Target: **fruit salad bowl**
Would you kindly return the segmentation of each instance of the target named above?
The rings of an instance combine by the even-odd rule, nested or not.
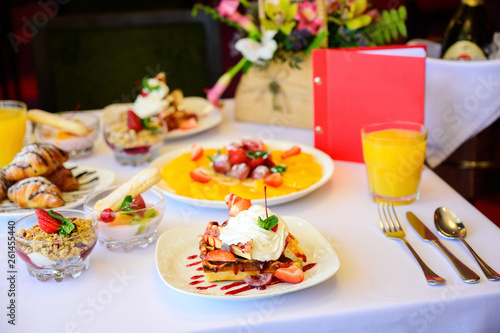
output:
[[[89,267],[90,254],[94,248],[98,237],[98,228],[97,219],[92,215],[83,211],[64,209],[49,211],[38,209],[35,213],[24,217],[17,221],[15,225],[15,252],[25,263],[30,275],[41,281],[46,281],[52,277],[59,283],[68,275],[77,278]],[[60,226],[66,224],[48,214],[56,214],[73,225],[71,231]]]
[[[134,198],[127,196],[123,201],[120,209],[113,211],[108,208],[100,210],[94,208],[95,204],[100,200],[106,197],[120,186],[114,186],[108,188],[102,189],[91,194],[87,198],[84,204],[85,211],[91,214],[98,220],[99,228],[99,243],[109,250],[113,250],[122,249],[128,252],[134,248],[145,248],[156,240],[157,228],[163,217],[164,212],[165,200],[161,192],[151,188]]]

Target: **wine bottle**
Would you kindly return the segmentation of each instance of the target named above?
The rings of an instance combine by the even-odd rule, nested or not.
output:
[[[442,58],[450,60],[484,60],[488,57],[489,44],[491,43],[493,34],[489,25],[486,7],[483,0],[462,0],[462,3],[450,22],[445,33],[442,46]]]

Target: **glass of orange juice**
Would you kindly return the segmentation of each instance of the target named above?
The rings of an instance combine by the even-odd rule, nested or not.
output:
[[[26,117],[27,107],[25,103],[17,101],[5,100],[0,100],[0,141],[1,145],[0,152],[0,167],[8,165],[13,159],[16,154],[21,151],[24,144],[25,133],[26,131]]]
[[[389,122],[366,126],[361,130],[362,138],[363,153],[367,171],[370,193],[375,201],[391,201],[395,204],[408,204],[418,199],[421,174],[424,164],[428,130],[424,125],[410,122]]]

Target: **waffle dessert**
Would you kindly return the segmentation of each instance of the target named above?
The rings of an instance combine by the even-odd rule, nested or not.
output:
[[[227,280],[239,281],[244,280],[251,285],[256,286],[251,283],[256,280],[261,281],[263,276],[269,281],[274,276],[285,282],[298,283],[305,279],[301,267],[308,260],[299,246],[298,241],[289,231],[285,221],[265,207],[258,205],[251,205],[250,200],[241,198],[231,193],[225,198],[230,210],[229,219],[221,225],[217,222],[210,222],[207,226],[204,234],[198,236],[200,256],[205,277],[208,282]]]

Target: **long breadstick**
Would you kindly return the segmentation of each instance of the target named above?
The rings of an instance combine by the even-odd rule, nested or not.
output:
[[[160,181],[161,177],[160,171],[155,168],[150,168],[140,172],[128,181],[120,186],[106,197],[96,202],[94,206],[94,209],[101,211],[107,208],[110,208],[114,211],[118,210],[124,198],[128,195],[130,195],[134,198],[148,189]]]
[[[28,110],[27,117],[31,122],[39,123],[53,127],[57,129],[71,133],[77,135],[84,135],[88,133],[89,129],[80,121],[66,118],[57,114],[53,114],[42,110],[36,109]]]

